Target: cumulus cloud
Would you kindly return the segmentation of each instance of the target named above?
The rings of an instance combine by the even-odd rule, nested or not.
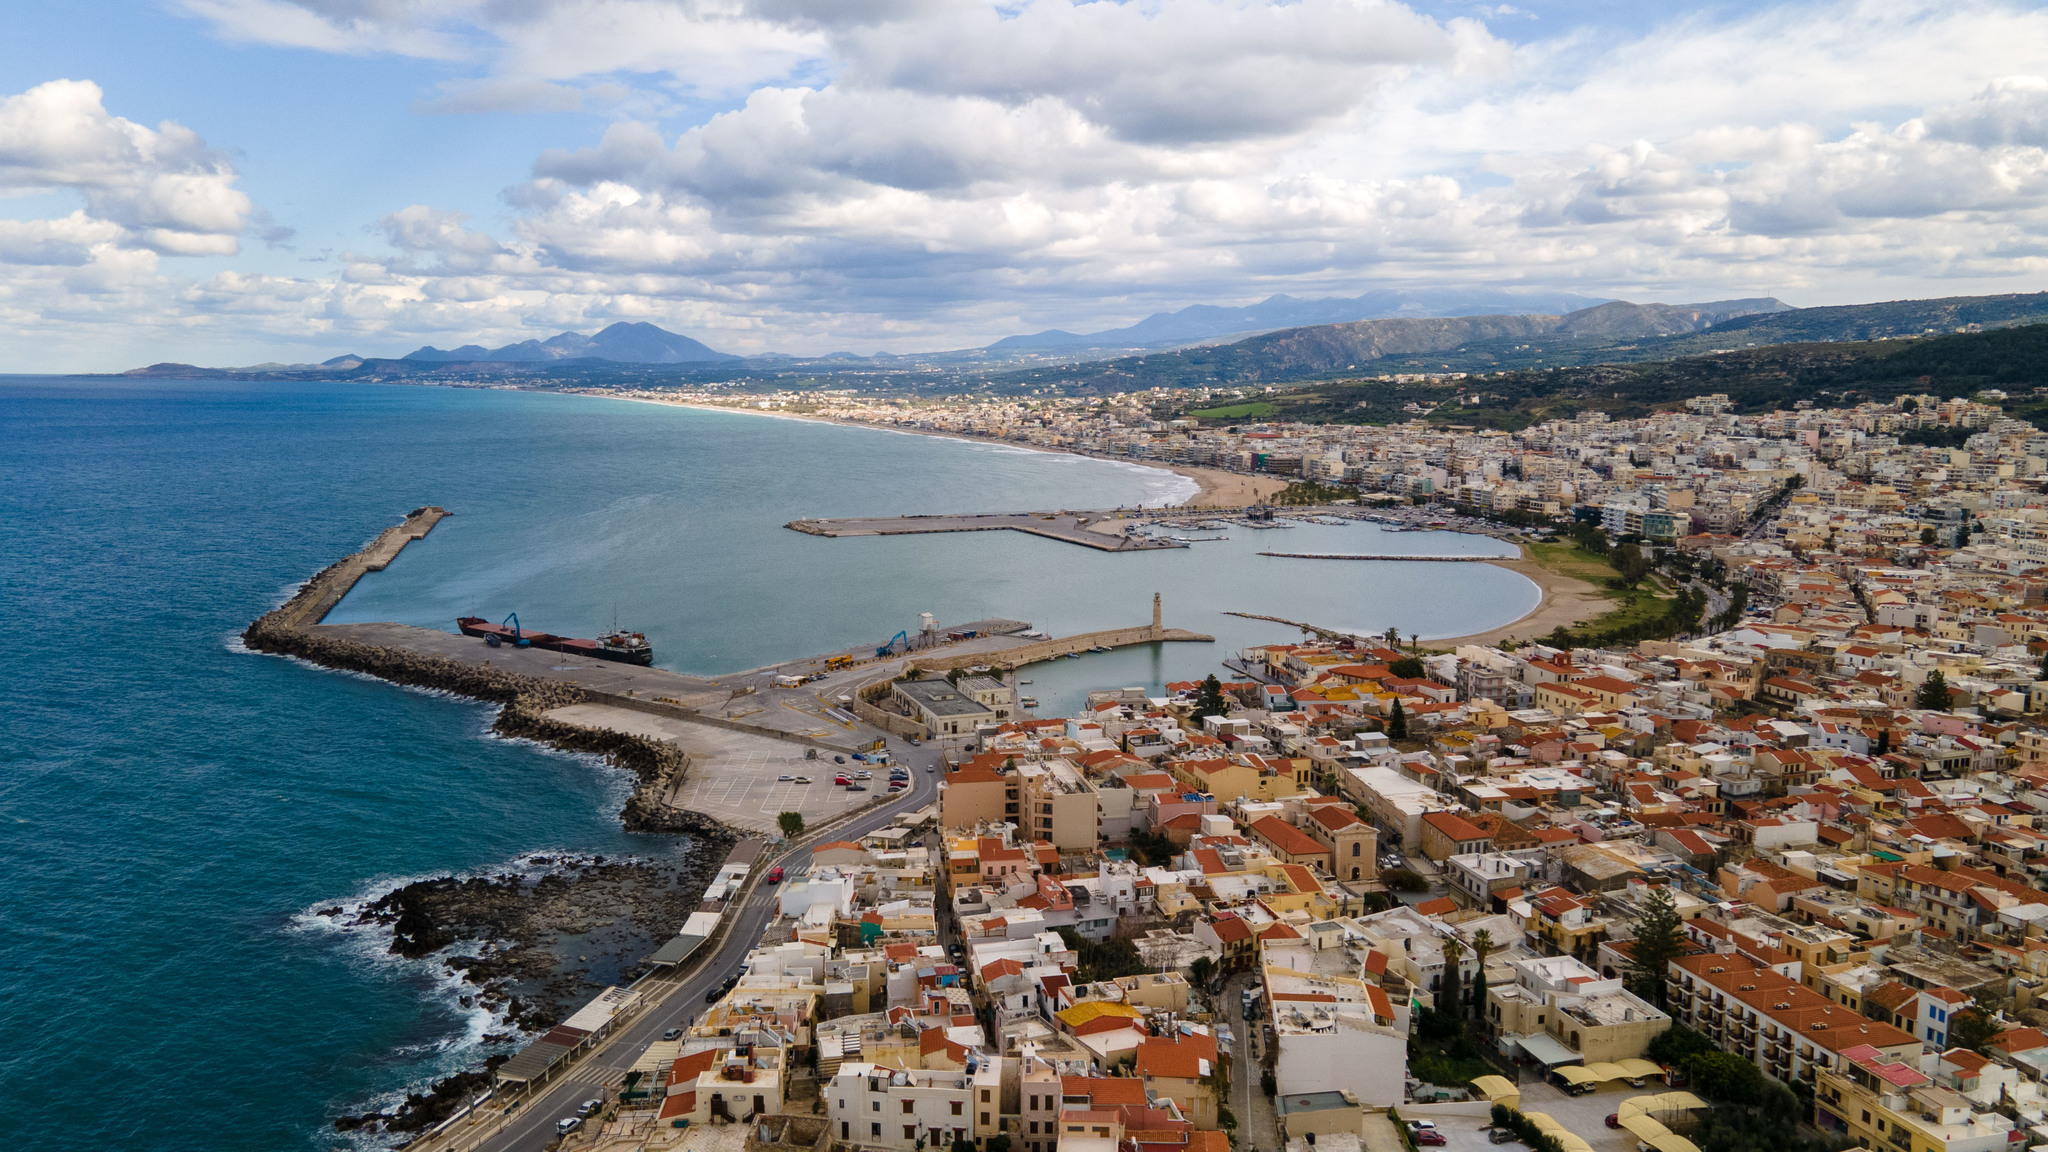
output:
[[[436,111],[608,111],[579,146],[543,152],[505,195],[509,219],[489,226],[402,196],[330,278],[224,276],[189,285],[139,264],[267,228],[232,188],[232,173],[184,129],[130,126],[73,93],[77,125],[45,139],[0,111],[0,188],[75,188],[86,205],[75,216],[0,229],[0,261],[41,261],[37,290],[188,314],[183,323],[342,341],[359,351],[446,338],[498,341],[621,318],[656,320],[737,351],[956,346],[1043,326],[1106,326],[1158,308],[1287,292],[1318,296],[1389,283],[1536,283],[1641,299],[1698,299],[1771,290],[1801,303],[2035,286],[2048,265],[2048,14],[2018,4],[1877,0],[1675,12],[1641,33],[1521,22],[1513,44],[1476,21],[1438,20],[1386,0],[206,0],[188,0],[228,35],[342,52],[390,51],[461,62],[426,108]]]
[[[152,129],[107,113],[97,84],[61,79],[0,100],[0,192],[23,193],[66,189],[82,195],[86,208],[68,221],[38,222],[47,235],[92,233],[97,243],[124,244],[166,254],[228,255],[238,251],[237,238],[250,221],[251,201],[234,186],[234,170],[193,132],[171,121]],[[30,245],[17,251],[72,252],[61,245]]]

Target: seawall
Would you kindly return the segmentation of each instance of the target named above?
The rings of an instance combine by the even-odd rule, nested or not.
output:
[[[1114,648],[1160,642],[1213,642],[1215,637],[1186,630],[1151,625],[1094,632],[1047,640],[994,652],[985,652],[915,659],[904,664],[905,671],[913,670],[946,672],[956,667],[985,665],[995,669],[1008,670],[1073,653],[1084,652],[1096,647]]]
[[[585,701],[591,695],[580,687],[496,668],[310,631],[366,572],[382,570],[408,543],[423,537],[448,512],[436,507],[417,509],[362,550],[338,561],[311,578],[289,601],[255,620],[241,636],[250,650],[296,657],[324,667],[362,673],[395,683],[444,691],[502,705],[492,730],[502,736],[535,740],[565,751],[600,755],[635,774],[638,785],[620,815],[628,831],[735,835],[710,816],[664,807],[659,798],[689,770],[689,758],[672,744],[635,735],[566,724],[543,715],[549,710]]]

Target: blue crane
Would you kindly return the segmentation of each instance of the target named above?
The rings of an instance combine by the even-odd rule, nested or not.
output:
[[[900,632],[884,645],[876,649],[876,657],[882,657],[892,654],[898,642],[902,642],[906,651],[908,650],[907,629]]]
[[[500,624],[509,623],[513,630],[513,640],[515,647],[523,647],[530,646],[530,641],[524,637],[516,612],[511,614]]]

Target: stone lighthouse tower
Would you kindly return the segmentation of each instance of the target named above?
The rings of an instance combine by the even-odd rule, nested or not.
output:
[[[1163,637],[1161,598],[1159,593],[1155,592],[1152,610],[1151,634],[1155,639]]]

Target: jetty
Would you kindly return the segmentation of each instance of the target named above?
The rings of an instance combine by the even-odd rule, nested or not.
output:
[[[438,522],[452,513],[438,506],[425,506],[409,512],[401,523],[384,530],[368,545],[312,577],[299,592],[270,618],[280,628],[301,628],[319,624],[365,574],[385,569],[408,544],[425,537]]]
[[[1367,554],[1308,553],[1262,551],[1257,554],[1266,557],[1311,559],[1320,560],[1434,562],[1482,562],[1515,559],[1511,557],[1476,555]]]
[[[1113,512],[1060,512],[947,515],[920,515],[896,517],[833,519],[801,519],[785,524],[791,530],[826,537],[880,536],[1010,530],[1108,552],[1127,552],[1188,547],[1186,542],[1100,530],[1100,524],[1120,518]]]

